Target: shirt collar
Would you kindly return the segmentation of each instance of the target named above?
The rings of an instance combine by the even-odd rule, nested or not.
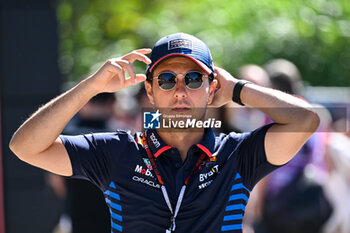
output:
[[[168,145],[165,143],[154,129],[149,129],[147,130],[146,131],[146,137],[147,143],[151,151],[155,158],[159,157],[162,153],[172,148],[172,147]],[[212,154],[214,150],[215,141],[215,137],[214,133],[211,128],[205,129],[204,136],[204,137],[202,141],[196,144],[197,147],[204,152],[205,152],[208,157],[212,157]]]
[[[196,144],[198,148],[199,148],[204,152],[206,153],[209,158],[211,158],[214,151],[215,141],[215,135],[212,129],[210,128],[206,128],[204,132],[204,137],[202,141]]]
[[[148,129],[147,131],[146,129],[146,137],[147,143],[151,151],[155,158],[156,158],[161,154],[167,150],[172,148],[172,147],[166,144],[161,138],[156,131],[157,130],[152,129]]]

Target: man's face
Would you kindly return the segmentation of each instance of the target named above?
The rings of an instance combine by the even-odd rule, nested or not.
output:
[[[157,78],[152,80],[152,86],[149,82],[145,82],[146,90],[151,103],[157,108],[166,108],[166,112],[169,114],[193,114],[199,117],[203,115],[203,109],[205,111],[207,105],[211,103],[214,96],[214,93],[217,82],[215,79],[210,85],[207,74],[204,78],[204,82],[200,89],[192,90],[187,88],[184,83],[184,75],[190,71],[198,71],[204,74],[206,73],[194,62],[190,59],[185,57],[172,57],[160,63],[153,72],[153,77],[157,77],[161,72],[171,72],[175,74],[184,74],[177,76],[177,85],[171,90],[163,90],[159,87]]]

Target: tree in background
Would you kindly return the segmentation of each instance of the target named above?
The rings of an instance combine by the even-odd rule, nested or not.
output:
[[[164,35],[181,31],[195,35],[205,41],[211,49],[216,64],[224,67],[233,74],[237,74],[239,67],[250,62],[261,65],[273,58],[285,58],[296,64],[301,71],[305,80],[312,85],[337,86],[350,86],[350,5],[348,0],[256,0],[252,1],[234,0],[222,0],[218,1],[208,0],[179,0],[175,1],[155,0],[130,0],[126,1],[118,0],[87,0],[83,1],[73,0],[63,0],[58,2],[57,13],[60,31],[60,53],[59,64],[66,81],[77,81],[98,68],[107,58],[116,57],[137,48],[152,46],[156,41]],[[145,67],[136,65],[136,71],[141,72]]]

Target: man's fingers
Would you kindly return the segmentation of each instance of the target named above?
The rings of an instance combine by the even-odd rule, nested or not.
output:
[[[122,57],[109,59],[108,62],[109,64],[105,67],[113,76],[113,80],[117,81],[118,89],[122,89],[129,86],[146,80],[146,76],[142,74],[136,74],[133,64],[134,60],[138,60],[147,64],[151,64],[151,60],[144,54],[148,54],[152,52],[152,50],[148,48],[142,48],[144,49],[139,49],[127,54]],[[126,79],[126,72],[129,72],[130,78]],[[104,76],[107,77],[109,76]]]
[[[151,62],[151,61],[147,56],[142,53],[138,52],[138,50],[134,51],[122,57],[122,59],[127,60],[132,63],[136,60],[138,60],[147,64],[150,64]]]
[[[136,50],[135,51],[135,52],[143,54],[148,54],[152,52],[152,49],[148,48],[144,48]]]
[[[135,83],[136,81],[136,75],[135,70],[132,64],[132,63],[129,62],[125,60],[122,60],[118,59],[117,62],[120,66],[122,66],[124,70],[128,71],[129,75],[130,75],[130,79],[134,81]],[[124,78],[125,80],[125,77]]]
[[[218,74],[222,72],[221,71],[219,67],[214,67],[214,73]]]
[[[217,85],[216,89],[220,89],[221,85],[220,80],[220,75],[219,74],[220,70],[216,67],[214,67],[214,77],[217,81]]]
[[[146,80],[146,75],[144,74],[137,74],[136,77],[136,83],[138,83],[142,82]]]
[[[124,85],[125,73],[124,69],[123,68],[120,64],[117,63],[117,59],[110,59],[108,60],[109,62],[112,66],[115,72],[117,72],[117,76],[118,76],[122,86]]]
[[[136,79],[135,77],[136,82],[134,82],[130,79],[125,80],[125,83],[126,87],[137,84],[138,83],[142,82],[146,80],[146,76],[143,74],[136,74]]]

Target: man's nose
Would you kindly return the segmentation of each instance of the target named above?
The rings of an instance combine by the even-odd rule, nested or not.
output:
[[[186,98],[187,96],[187,89],[184,83],[184,77],[177,77],[177,82],[175,88],[174,94],[175,98]]]

